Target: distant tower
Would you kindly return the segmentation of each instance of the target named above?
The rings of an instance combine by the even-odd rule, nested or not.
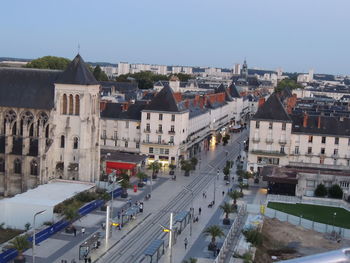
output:
[[[246,60],[244,60],[244,61],[241,72],[241,76],[246,79],[248,78],[248,68]]]
[[[310,69],[308,73],[308,82],[312,82],[313,80],[314,74],[314,70],[312,69]]]

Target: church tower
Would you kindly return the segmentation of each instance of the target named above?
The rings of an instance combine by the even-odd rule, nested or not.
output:
[[[248,68],[246,60],[244,60],[244,61],[241,72],[241,77],[245,79],[249,78],[248,77]]]
[[[55,105],[53,113],[53,122],[55,126],[52,131],[54,139],[52,164],[54,177],[63,179],[93,182],[98,179],[99,174],[100,152],[99,140],[100,136],[99,131],[99,94],[100,86],[79,53],[55,82],[55,97],[54,101]]]

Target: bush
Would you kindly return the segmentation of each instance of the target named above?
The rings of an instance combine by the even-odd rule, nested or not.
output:
[[[49,221],[45,221],[43,224],[47,226],[49,226],[53,225],[53,222]]]
[[[327,195],[327,191],[326,187],[322,184],[321,184],[317,185],[317,186],[314,192],[314,193],[316,197],[323,197]]]
[[[261,245],[263,241],[263,237],[262,233],[261,233],[256,229],[250,229],[243,231],[243,233],[245,237],[247,242],[249,242],[254,246],[256,247]]]
[[[342,199],[343,197],[343,191],[339,185],[338,184],[334,184],[336,185],[332,185],[328,190],[328,193],[331,198],[333,198]]]

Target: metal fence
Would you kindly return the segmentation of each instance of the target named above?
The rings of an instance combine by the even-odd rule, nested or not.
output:
[[[239,209],[236,217],[227,235],[221,248],[219,253],[214,261],[214,263],[223,263],[227,257],[229,255],[232,248],[234,246],[234,242],[239,238],[241,231],[241,227],[244,223],[244,218],[246,214],[247,208],[245,204],[243,204]]]

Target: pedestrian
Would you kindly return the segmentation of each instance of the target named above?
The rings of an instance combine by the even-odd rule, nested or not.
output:
[[[75,238],[76,236],[77,231],[75,227],[73,227],[73,231]]]
[[[92,261],[91,257],[88,258],[88,263],[91,263]]]
[[[118,211],[117,216],[118,220],[119,220],[121,215],[120,211]]]
[[[201,215],[201,207],[199,207],[199,215]]]
[[[225,191],[222,191],[222,196],[226,195],[225,194]]]
[[[205,197],[205,193],[204,191],[202,195],[203,197],[204,199]]]
[[[217,248],[216,251],[216,256],[218,256],[220,251],[220,248]]]
[[[185,251],[187,249],[188,241],[186,237],[184,241]]]
[[[84,263],[88,263],[88,259],[86,254],[84,257]]]
[[[86,234],[85,233],[85,229],[84,226],[81,230],[82,235]]]

